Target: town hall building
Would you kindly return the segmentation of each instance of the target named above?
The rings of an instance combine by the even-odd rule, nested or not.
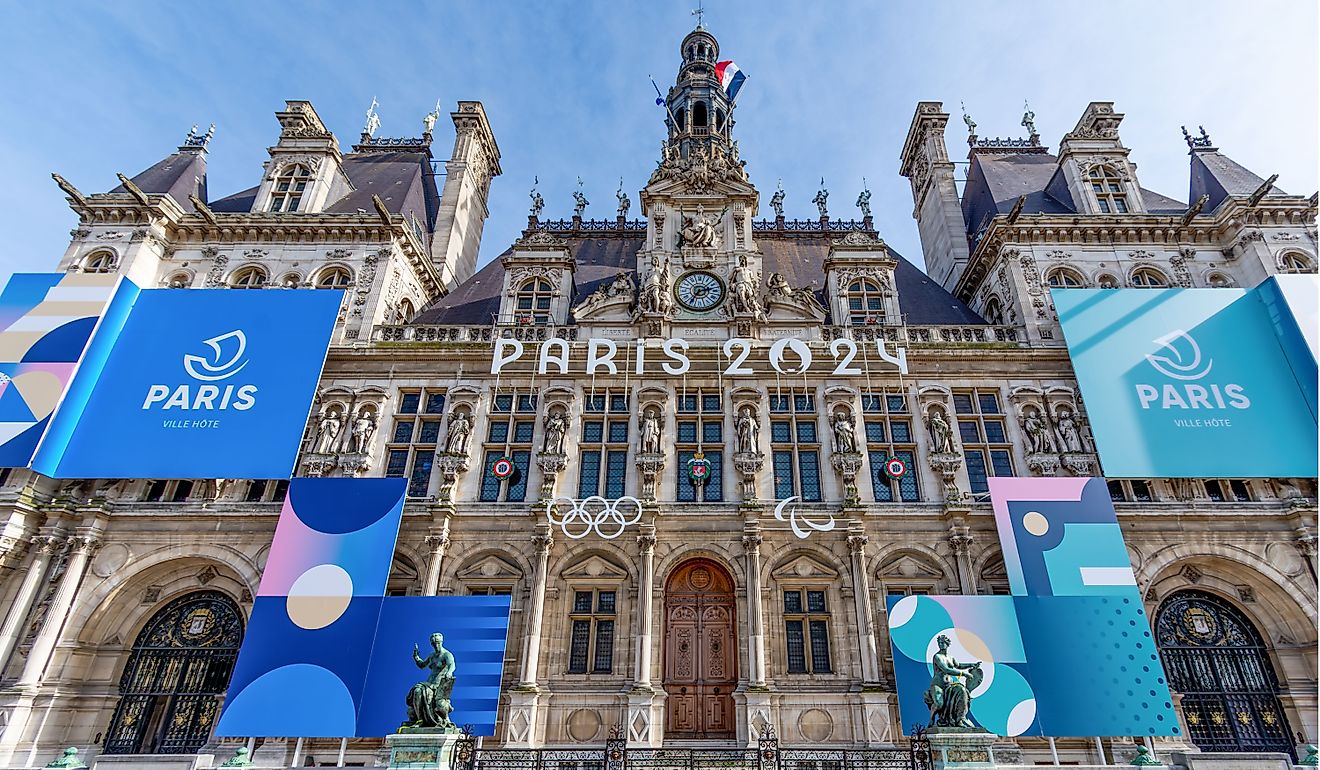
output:
[[[946,135],[950,116],[936,100],[917,103],[894,169],[909,181],[922,258],[899,255],[876,230],[865,190],[853,210],[819,189],[809,212],[791,212],[740,154],[732,104],[715,74],[719,42],[701,25],[682,39],[652,177],[604,218],[533,195],[525,231],[492,261],[477,265],[490,186],[502,172],[497,134],[479,101],[458,101],[450,157],[433,156],[441,114],[425,116],[421,137],[382,138],[373,110],[357,142],[345,149],[308,101],[289,101],[275,113],[269,159],[246,190],[213,196],[206,185],[210,133],[190,132],[178,150],[106,193],[80,192],[74,171],[56,178],[77,221],[58,271],[123,274],[142,287],[346,292],[295,475],[406,478],[409,496],[388,590],[397,595],[510,594],[512,612],[497,733],[483,744],[514,749],[597,747],[616,729],[631,747],[752,747],[771,730],[790,747],[904,747],[911,727],[900,722],[884,614],[887,594],[1006,594],[1009,588],[988,496],[988,477],[1104,475],[1050,292],[1051,288],[1252,287],[1274,274],[1317,271],[1316,198],[1289,194],[1232,160],[1205,131],[1184,132],[1190,188],[1168,196],[1143,187],[1115,103],[1093,101],[1053,149],[1024,115],[1025,136],[1004,138]],[[0,768],[41,767],[72,745],[83,756],[214,754],[219,762],[245,745],[263,767],[375,765],[383,741],[260,736],[220,740],[212,734],[288,484],[287,480],[205,479],[53,480],[15,469],[0,479]],[[1186,735],[1149,744],[1164,762],[1175,752],[1297,752],[1317,739],[1316,479],[1126,478],[1108,481]],[[1000,762],[1127,763],[1140,738],[1001,739]],[[1184,151],[1175,125],[1166,151]]]

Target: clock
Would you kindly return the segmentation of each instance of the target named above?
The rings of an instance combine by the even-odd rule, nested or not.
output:
[[[674,289],[677,300],[686,309],[699,312],[709,311],[719,306],[725,298],[725,288],[723,282],[714,274],[704,271],[691,271],[679,277]]]

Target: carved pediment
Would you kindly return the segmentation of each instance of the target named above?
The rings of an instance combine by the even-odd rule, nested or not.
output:
[[[627,572],[621,567],[598,555],[591,555],[562,570],[561,575],[564,579],[575,580],[589,580],[622,581],[628,578]]]
[[[498,556],[492,554],[481,558],[461,570],[457,576],[460,580],[492,581],[507,580],[513,581],[522,578],[522,572],[517,566]]]
[[[835,569],[808,555],[803,554],[791,559],[777,567],[772,573],[773,578],[782,582],[791,582],[805,579],[826,581],[838,578],[839,574]]]
[[[891,560],[881,567],[879,574],[881,578],[894,579],[898,581],[916,579],[940,580],[944,577],[943,572],[925,560],[909,554],[903,554]]]
[[[597,321],[630,321],[632,316],[633,297],[627,296],[607,297],[593,294],[571,309],[573,317],[578,321],[590,320]]]

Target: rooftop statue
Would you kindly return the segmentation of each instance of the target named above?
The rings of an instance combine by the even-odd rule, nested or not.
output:
[[[414,647],[413,659],[418,668],[428,669],[427,679],[413,685],[406,698],[408,713],[403,728],[430,728],[442,732],[459,732],[459,728],[449,719],[452,711],[451,695],[455,682],[456,662],[452,654],[443,647],[443,635],[437,631],[429,638],[434,651],[424,658],[420,656],[418,646]]]
[[[829,195],[829,191],[824,185],[824,180],[822,177],[821,182],[821,187],[814,196],[812,202],[817,205],[820,217],[824,218],[828,215],[827,208],[827,200]]]
[[[782,185],[782,178],[776,191],[771,197],[770,204],[777,217],[783,217],[783,202],[785,195]]]

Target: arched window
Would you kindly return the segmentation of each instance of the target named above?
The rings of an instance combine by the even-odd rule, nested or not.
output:
[[[855,326],[880,323],[884,322],[883,295],[881,286],[876,282],[870,279],[863,278],[855,280],[849,285],[847,294],[850,324]]]
[[[1083,277],[1073,269],[1060,267],[1052,270],[1047,274],[1047,284],[1052,287],[1068,288],[1081,287],[1085,285],[1085,281]]]
[[[400,301],[397,312],[398,320],[399,323],[406,323],[411,320],[415,312],[412,302],[409,299],[405,298]]]
[[[192,281],[192,276],[185,272],[181,272],[173,275],[168,279],[167,286],[173,289],[179,289],[190,288]]]
[[[300,164],[292,164],[281,171],[274,181],[270,207],[270,212],[293,212],[299,210],[302,199],[307,186],[310,181],[310,174],[307,168]]]
[[[1203,751],[1230,752],[1282,752],[1292,755],[1294,745],[1286,717],[1278,698],[1279,684],[1260,634],[1242,613],[1222,598],[1205,592],[1187,590],[1170,595],[1158,610],[1155,628],[1157,645],[1163,658],[1170,688],[1183,694],[1182,706],[1193,742]]]
[[[1163,274],[1154,268],[1146,267],[1142,267],[1134,271],[1131,276],[1131,284],[1133,287],[1146,288],[1161,288],[1170,286],[1168,281]]]
[[[1281,272],[1292,273],[1310,273],[1315,271],[1311,264],[1310,260],[1304,255],[1298,252],[1290,251],[1282,254],[1279,258],[1279,264]]]
[[[1119,281],[1115,276],[1108,274],[1100,274],[1097,278],[1097,286],[1102,289],[1114,289],[1119,287]]]
[[[241,612],[232,599],[218,591],[202,591],[176,599],[154,615],[137,638],[119,684],[120,698],[106,735],[104,751],[109,754],[188,754],[196,752],[209,740],[227,688],[244,631]]]
[[[694,128],[706,127],[708,122],[708,113],[706,103],[698,101],[693,105],[693,111],[692,124]]]
[[[98,251],[88,256],[85,260],[83,265],[82,272],[99,274],[112,273],[117,269],[117,259],[114,253],[109,251]]]
[[[991,324],[1001,325],[1005,323],[1003,309],[1001,301],[996,297],[991,297],[985,307],[985,317]]]
[[[1208,279],[1207,282],[1210,287],[1217,288],[1231,287],[1233,284],[1232,280],[1225,274],[1216,272],[1211,274]]]
[[[1129,209],[1124,191],[1123,182],[1115,170],[1110,165],[1096,165],[1089,171],[1087,180],[1095,196],[1099,211],[1106,214],[1113,213],[1122,214],[1129,213]]]
[[[544,325],[550,322],[550,311],[552,299],[552,287],[550,283],[543,279],[536,278],[528,281],[518,290],[515,296],[515,321],[520,324],[527,324]]]
[[[236,271],[231,278],[230,283],[231,288],[246,289],[256,289],[263,288],[268,280],[267,274],[263,268],[256,266],[249,266]]]
[[[347,268],[339,267],[331,267],[325,269],[318,275],[316,283],[316,288],[321,289],[345,289],[350,287],[353,281],[351,272]]]

